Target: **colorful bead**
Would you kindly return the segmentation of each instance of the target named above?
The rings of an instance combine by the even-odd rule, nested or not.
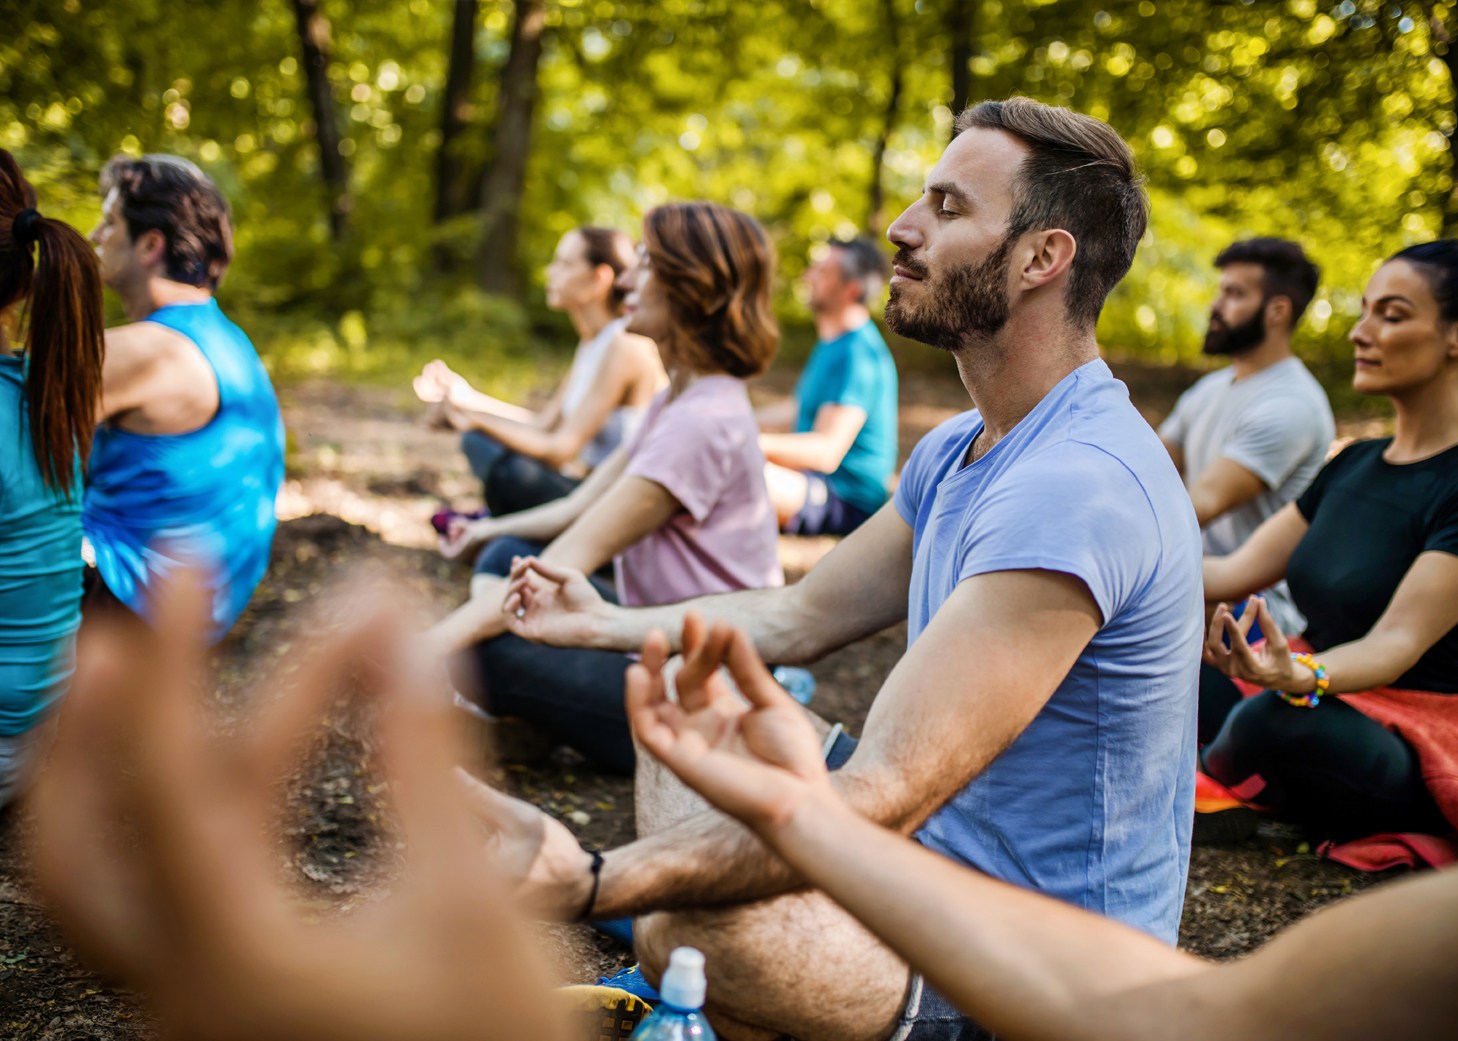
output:
[[[1312,671],[1315,677],[1315,688],[1311,693],[1297,694],[1279,690],[1276,692],[1281,699],[1294,706],[1308,708],[1318,707],[1321,697],[1329,690],[1330,682],[1326,668],[1311,654],[1304,652],[1292,652],[1290,657],[1293,661],[1306,667]]]

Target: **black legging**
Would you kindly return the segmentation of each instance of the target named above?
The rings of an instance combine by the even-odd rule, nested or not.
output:
[[[1201,755],[1204,772],[1228,787],[1242,786],[1255,776],[1266,782],[1259,791],[1246,793],[1251,801],[1311,831],[1316,837],[1341,841],[1383,832],[1447,833],[1452,829],[1423,783],[1415,750],[1401,737],[1337,698],[1324,698],[1316,709],[1291,706],[1270,690],[1244,699],[1229,679],[1207,665],[1202,673],[1200,693],[1200,740],[1209,740]]]
[[[607,772],[631,774],[635,761],[633,744],[625,712],[625,672],[633,659],[619,652],[546,646],[507,634],[475,644],[467,653],[474,667],[474,682],[458,683],[463,693],[494,715],[520,718],[547,730],[557,742],[571,746]],[[475,565],[477,573],[508,574],[512,557],[540,553],[542,545],[515,538],[501,538],[490,542]],[[604,597],[617,601],[611,584],[595,574],[592,580]]]
[[[581,481],[567,476],[538,460],[509,449],[485,433],[478,431],[467,431],[462,437],[462,449],[472,470],[483,483],[485,503],[492,514],[498,516],[525,510],[567,496]]]

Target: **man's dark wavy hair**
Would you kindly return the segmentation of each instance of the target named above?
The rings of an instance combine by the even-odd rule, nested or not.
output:
[[[180,157],[152,154],[137,158],[121,155],[113,157],[102,170],[100,185],[103,198],[115,188],[122,213],[133,241],[148,230],[159,230],[166,241],[165,274],[171,280],[216,291],[233,257],[233,242],[229,205],[218,188],[196,165]]]

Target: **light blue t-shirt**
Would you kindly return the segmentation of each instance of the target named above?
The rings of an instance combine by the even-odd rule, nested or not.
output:
[[[909,641],[914,641],[961,580],[989,572],[1036,569],[1069,573],[1085,582],[1103,615],[1103,625],[1049,701],[1017,739],[924,824],[916,837],[923,845],[989,874],[1126,922],[1172,943],[1177,935],[1188,863],[1193,806],[1197,674],[1203,614],[1200,537],[1190,500],[1165,449],[1104,363],[1095,359],[1071,373],[977,463],[962,465],[983,422],[974,410],[942,423],[918,444],[905,468],[894,500],[899,513],[914,530],[914,561],[909,600]]]
[[[812,431],[819,408],[828,403],[860,408],[866,413],[866,420],[836,471],[825,478],[835,496],[869,514],[880,508],[888,498],[890,481],[897,461],[898,411],[898,379],[894,359],[873,320],[833,340],[816,343],[794,391],[798,406],[795,433]]]
[[[82,578],[80,497],[81,470],[79,457],[74,461],[74,488],[69,494],[46,488],[32,447],[24,394],[24,362],[15,356],[0,356],[0,431],[8,435],[6,449],[0,453],[0,735],[15,736],[28,731],[61,693],[73,669],[73,637],[79,625]]]

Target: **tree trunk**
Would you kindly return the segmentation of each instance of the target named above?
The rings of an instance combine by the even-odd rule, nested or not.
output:
[[[971,103],[972,79],[970,64],[973,53],[974,4],[977,0],[951,0],[945,21],[949,41],[952,91],[951,106],[954,117],[958,115]]]
[[[348,169],[339,149],[340,136],[334,99],[329,83],[328,70],[332,48],[329,22],[320,10],[320,0],[294,0],[294,5],[308,92],[314,114],[315,136],[320,153],[321,171],[328,196],[329,208],[328,212],[331,235],[336,242],[344,237],[352,204],[348,191]]]
[[[882,125],[873,152],[871,180],[868,203],[867,230],[878,239],[886,231],[885,216],[884,159],[890,136],[893,131],[903,89],[903,67],[900,54],[900,23],[895,0],[883,0],[881,4],[891,59],[890,85]]]
[[[472,113],[470,98],[474,59],[474,38],[480,0],[455,0],[447,76],[442,107],[441,134],[436,163],[436,197],[433,217],[437,223],[466,212],[472,208],[470,176],[463,159],[452,146],[470,122]]]
[[[542,51],[545,22],[544,0],[514,0],[515,20],[508,59],[501,75],[499,112],[492,136],[491,160],[483,181],[481,197],[484,216],[478,269],[480,287],[487,292],[514,295],[519,291],[516,257],[519,222],[537,91],[537,71]]]

